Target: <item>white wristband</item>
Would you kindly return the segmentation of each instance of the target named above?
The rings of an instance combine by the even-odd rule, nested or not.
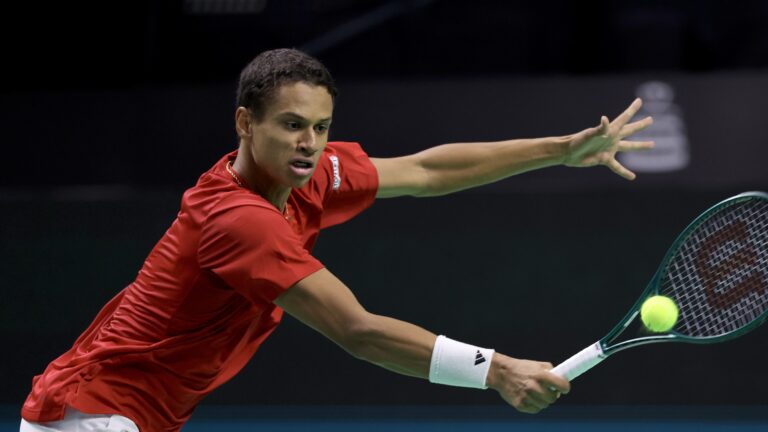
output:
[[[429,382],[462,387],[487,389],[486,380],[494,350],[474,346],[453,340],[441,335],[437,337],[432,355],[429,374]]]

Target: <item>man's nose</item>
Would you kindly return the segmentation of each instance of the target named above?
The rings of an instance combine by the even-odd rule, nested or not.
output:
[[[313,154],[317,151],[317,147],[318,143],[317,135],[313,129],[308,129],[305,133],[301,135],[300,140],[298,144],[299,149],[303,152],[309,154]]]

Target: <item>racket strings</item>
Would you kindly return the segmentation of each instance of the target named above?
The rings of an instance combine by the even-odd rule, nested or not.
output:
[[[739,330],[762,316],[768,309],[768,199],[751,199],[746,201],[735,202],[716,210],[689,232],[669,261],[661,285],[661,293],[674,299],[680,310],[680,316],[674,330],[686,336],[702,338],[719,336]]]

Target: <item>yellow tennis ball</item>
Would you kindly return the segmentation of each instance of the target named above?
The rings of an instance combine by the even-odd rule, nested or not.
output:
[[[677,306],[673,300],[665,296],[657,295],[649,297],[642,305],[640,311],[641,319],[646,328],[653,332],[667,332],[673,328],[677,321],[679,312]]]

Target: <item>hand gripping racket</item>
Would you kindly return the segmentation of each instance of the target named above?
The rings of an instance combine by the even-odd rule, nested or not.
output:
[[[552,372],[571,381],[593,367],[609,356],[625,349],[649,343],[664,342],[684,342],[702,344],[721,342],[741,336],[760,325],[768,316],[768,194],[761,192],[747,192],[722,201],[704,212],[687,227],[673,243],[644,292],[621,322],[604,337],[554,368]],[[638,317],[641,304],[652,295],[664,295],[674,300],[679,309],[679,319],[669,332],[647,335],[619,342],[616,338]]]

